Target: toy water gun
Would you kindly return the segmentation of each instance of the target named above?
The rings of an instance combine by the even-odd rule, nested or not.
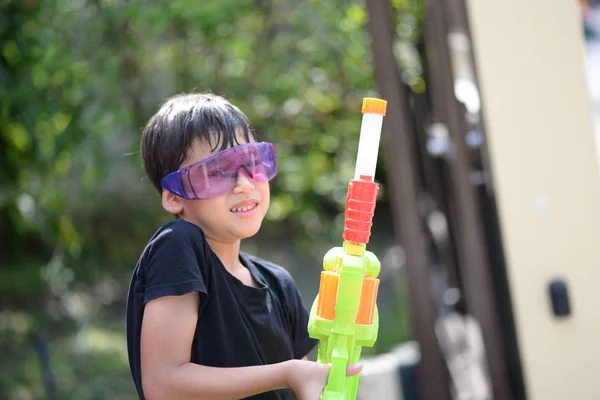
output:
[[[319,340],[317,362],[331,364],[329,379],[321,395],[321,400],[355,400],[360,376],[346,377],[347,365],[358,363],[363,346],[372,347],[376,341],[378,332],[379,322],[376,302],[379,285],[380,262],[374,254],[365,249],[371,234],[372,218],[374,213],[379,186],[374,179],[383,119],[386,112],[387,102],[381,99],[365,98],[362,105],[363,116],[354,178],[349,181],[346,203],[343,247],[334,247],[325,254],[323,262],[324,271],[321,272],[319,292],[312,306],[308,326],[309,335],[313,338]]]

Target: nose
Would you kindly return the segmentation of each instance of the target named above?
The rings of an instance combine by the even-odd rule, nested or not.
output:
[[[250,173],[243,167],[238,169],[237,177],[236,179],[236,183],[233,189],[233,193],[246,193],[252,191],[254,188],[253,180],[250,177]]]

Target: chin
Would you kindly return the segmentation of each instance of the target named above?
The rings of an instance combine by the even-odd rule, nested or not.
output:
[[[260,224],[256,227],[249,227],[240,231],[238,236],[242,239],[246,239],[254,236],[259,232],[260,228]]]
[[[249,238],[257,234],[261,227],[262,223],[262,219],[253,221],[248,221],[243,225],[238,227],[237,232],[236,232],[241,239]]]

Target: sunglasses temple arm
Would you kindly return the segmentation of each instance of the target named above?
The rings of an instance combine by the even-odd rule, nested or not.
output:
[[[185,197],[183,193],[183,189],[180,181],[178,171],[177,171],[170,174],[163,178],[161,182],[161,186],[172,193],[177,195],[181,197]]]

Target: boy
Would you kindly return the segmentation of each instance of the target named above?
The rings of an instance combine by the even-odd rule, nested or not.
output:
[[[317,400],[328,376],[329,366],[307,361],[306,356],[316,343],[307,333],[308,313],[289,273],[281,267],[240,251],[240,241],[256,234],[268,209],[270,196],[268,181],[275,176],[277,168],[274,148],[271,143],[258,142],[247,118],[239,109],[221,97],[209,94],[174,96],[152,117],[143,131],[141,149],[144,167],[151,181],[161,195],[163,208],[178,218],[158,229],[140,256],[131,281],[127,307],[127,333],[130,367],[140,399],[289,399],[291,389],[300,400]],[[353,365],[347,373],[356,375],[361,368]]]

